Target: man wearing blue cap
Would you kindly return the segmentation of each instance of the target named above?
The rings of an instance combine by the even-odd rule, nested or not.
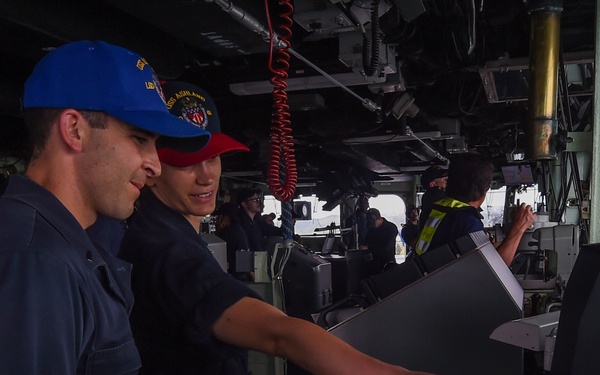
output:
[[[247,375],[246,348],[288,358],[314,374],[396,374],[417,374],[398,366],[392,366],[361,353],[315,324],[285,315],[282,311],[260,300],[256,293],[223,271],[199,235],[202,216],[211,214],[215,208],[221,170],[220,155],[231,150],[248,150],[244,145],[221,133],[214,103],[204,91],[190,84],[171,82],[163,86],[169,107],[173,113],[207,128],[212,135],[208,146],[198,152],[186,153],[166,148],[158,149],[164,173],[160,176],[151,177],[140,199],[138,210],[128,222],[129,228],[123,239],[119,257],[133,264],[132,287],[137,299],[131,315],[132,329],[142,356],[142,374],[166,374]]]
[[[31,155],[25,176],[13,175],[0,202],[0,298],[0,372],[10,374],[116,374],[137,373],[141,363],[127,319],[134,299],[130,289],[130,265],[116,259],[91,241],[85,231],[101,215],[124,220],[133,212],[134,204],[148,178],[160,175],[161,171],[155,144],[159,135],[174,137],[193,137],[199,147],[209,140],[208,132],[168,113],[155,73],[142,57],[126,49],[102,42],[83,41],[67,44],[52,51],[37,64],[25,85],[23,114],[30,139]]]

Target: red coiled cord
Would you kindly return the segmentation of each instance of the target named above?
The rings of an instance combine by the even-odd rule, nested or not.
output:
[[[274,74],[270,81],[274,87],[272,94],[273,98],[273,114],[271,122],[270,143],[270,160],[267,175],[268,187],[275,198],[283,202],[290,201],[294,196],[297,180],[297,172],[294,148],[289,109],[287,102],[287,94],[285,90],[287,86],[286,80],[288,76],[287,71],[289,67],[289,39],[292,34],[291,27],[293,23],[291,16],[293,12],[293,7],[289,0],[282,0],[278,3],[283,9],[280,14],[281,22],[279,39],[284,42],[285,47],[277,48],[277,67],[273,65],[274,34],[269,14],[268,0],[264,0],[267,13],[267,18],[270,34],[269,70]]]

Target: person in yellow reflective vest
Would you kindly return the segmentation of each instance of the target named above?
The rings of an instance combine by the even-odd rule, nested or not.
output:
[[[451,242],[467,234],[484,230],[480,208],[491,185],[494,168],[493,163],[477,154],[466,154],[457,156],[451,161],[448,173],[448,182],[446,190],[447,198],[435,202],[422,230],[416,245],[416,253],[420,255],[427,251]],[[500,244],[496,244],[497,250],[507,265],[511,264],[522,235],[533,223],[536,216],[531,206],[523,203],[513,212],[511,229]]]

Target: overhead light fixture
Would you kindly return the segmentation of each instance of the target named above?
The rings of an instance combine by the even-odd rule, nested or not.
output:
[[[432,165],[428,164],[427,165],[407,166],[399,167],[398,169],[402,172],[422,172],[424,171]]]
[[[288,95],[288,103],[290,111],[309,111],[322,110],[326,109],[325,102],[323,96],[317,93],[296,93]]]
[[[424,132],[412,133],[415,135],[401,135],[395,134],[383,135],[360,137],[349,138],[342,141],[345,144],[350,145],[390,143],[395,142],[400,142],[413,141],[419,139],[438,139],[442,138],[440,131],[431,131],[429,132]]]
[[[314,89],[336,87],[340,86],[324,76],[311,76],[309,77],[288,78],[286,81],[287,85],[286,91],[294,91]],[[271,93],[274,87],[270,81],[252,81],[254,82],[234,83],[229,85],[230,89],[234,94],[242,96],[247,95],[253,95]],[[349,73],[331,74],[330,76],[346,86],[350,86],[365,85],[385,82],[385,77],[374,76],[370,77],[364,76],[358,73],[350,72]]]

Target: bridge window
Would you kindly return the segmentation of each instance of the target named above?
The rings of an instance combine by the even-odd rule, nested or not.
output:
[[[504,208],[506,196],[506,187],[502,187],[494,190],[489,190],[481,207],[482,209],[483,223],[485,227],[492,227],[497,224],[503,225]],[[535,209],[539,199],[537,184],[533,185],[535,186],[521,189],[515,194],[515,205],[517,202],[529,204]]]
[[[295,226],[295,233],[301,235],[310,235],[314,234],[315,229],[325,227],[331,225],[332,223],[336,226],[340,226],[340,210],[339,206],[330,211],[324,211],[320,208],[327,202],[320,201],[315,195],[305,197],[301,196],[295,201],[302,201],[309,202],[311,207],[311,220],[297,220]],[[265,195],[265,206],[263,214],[275,213],[276,215],[275,226],[282,226],[281,215],[281,202],[277,200],[271,195]]]
[[[319,200],[315,195],[310,196],[301,196],[295,201],[302,201],[309,202],[311,206],[311,220],[297,220],[295,226],[295,233],[304,236],[310,236],[315,234],[315,229],[327,227],[332,224],[339,227],[341,219],[339,206],[330,211],[323,211],[322,207],[326,202]],[[397,226],[400,232],[402,225],[406,222],[405,213],[405,203],[399,196],[392,194],[381,194],[377,196],[369,199],[369,207],[378,209],[383,217]],[[281,202],[277,200],[271,195],[265,195],[263,214],[275,213],[276,217],[274,224],[277,226],[282,226],[281,215]],[[398,232],[396,240],[396,256],[398,264],[403,262],[406,254],[406,246]],[[339,235],[339,231],[335,231],[336,235]],[[319,234],[325,234],[324,231]]]

